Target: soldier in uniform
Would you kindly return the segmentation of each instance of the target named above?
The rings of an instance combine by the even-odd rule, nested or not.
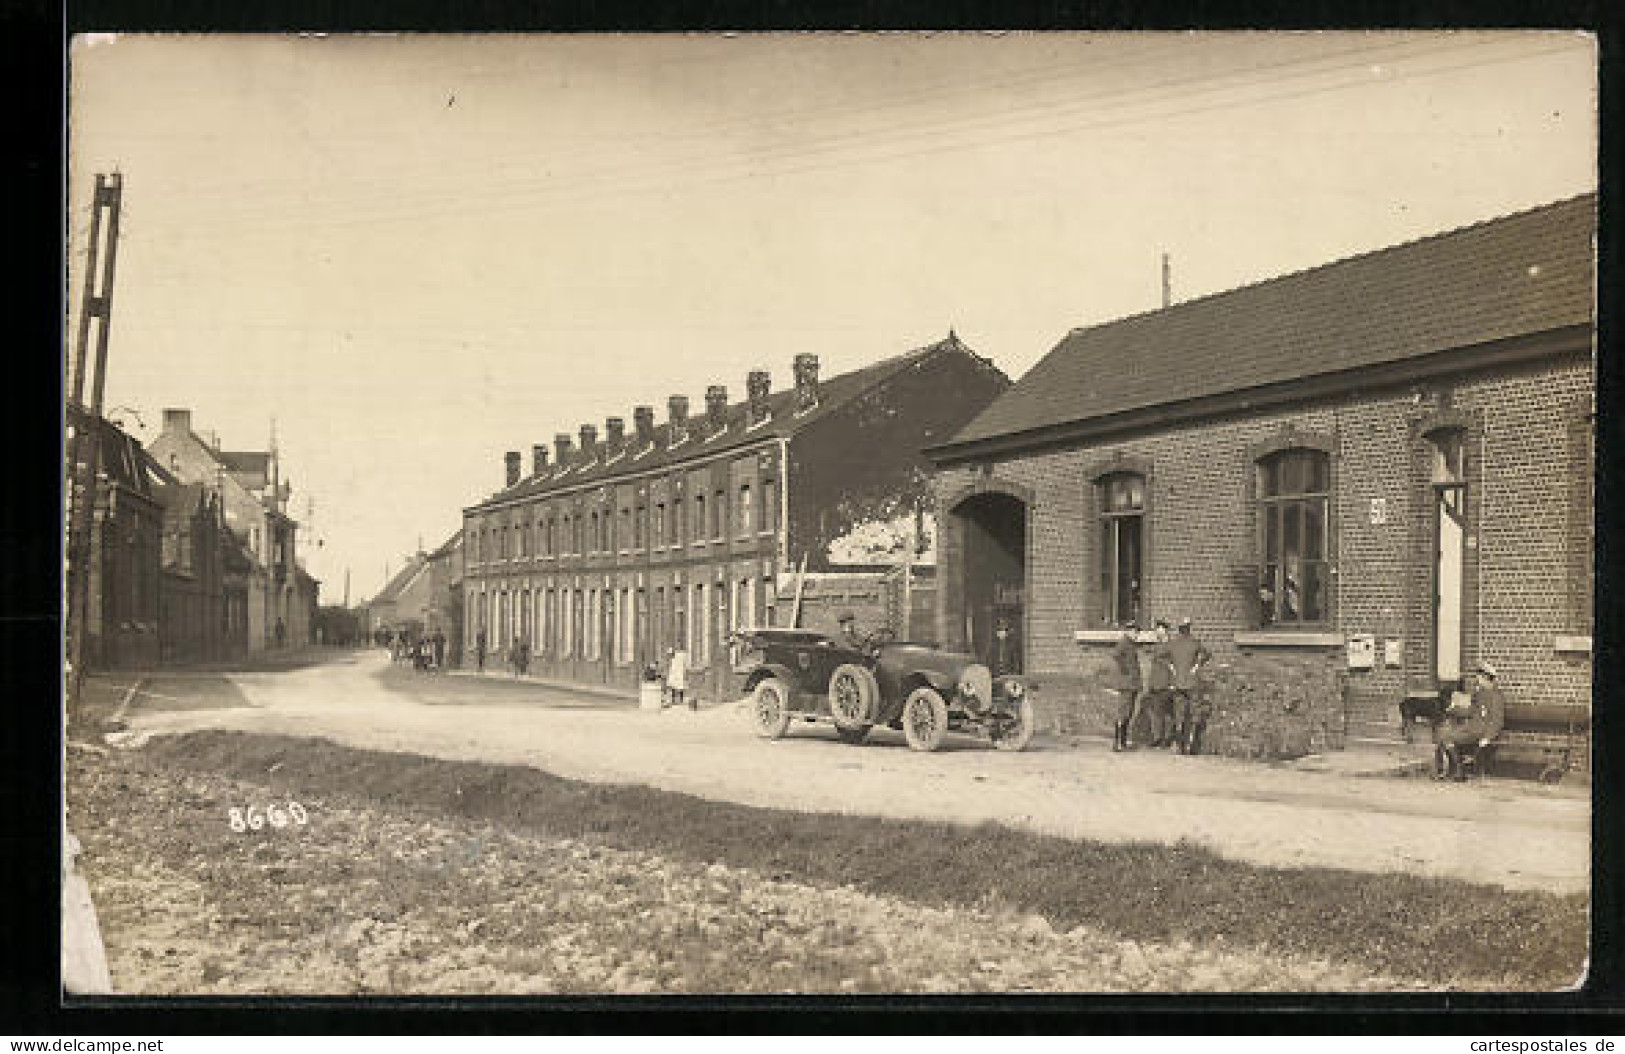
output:
[[[1155,747],[1167,747],[1172,740],[1173,721],[1171,692],[1173,683],[1172,661],[1168,649],[1170,636],[1168,623],[1160,618],[1155,625],[1156,643],[1152,650],[1146,679],[1143,706],[1147,712],[1150,729],[1150,746]]]
[[[1113,683],[1119,698],[1114,729],[1113,752],[1120,752],[1130,748],[1130,732],[1140,708],[1142,678],[1136,641],[1137,626],[1130,624],[1113,649],[1112,657],[1116,666]]]
[[[1494,666],[1486,662],[1480,664],[1475,673],[1475,684],[1470,703],[1463,715],[1447,714],[1447,721],[1440,726],[1435,755],[1435,778],[1462,781],[1466,779],[1462,763],[1463,752],[1478,752],[1491,743],[1503,728],[1505,716],[1505,698],[1496,683],[1498,674]]]
[[[1198,675],[1199,668],[1212,657],[1204,644],[1192,634],[1190,617],[1182,617],[1179,622],[1177,635],[1166,645],[1172,668],[1176,727],[1176,744],[1181,754],[1199,754],[1201,737],[1208,717],[1209,702],[1202,696]]]

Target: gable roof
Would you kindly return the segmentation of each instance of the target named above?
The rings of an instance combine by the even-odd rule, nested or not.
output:
[[[688,437],[674,448],[669,445],[670,423],[656,424],[653,444],[645,453],[634,452],[635,435],[628,435],[624,452],[606,465],[607,444],[595,443],[592,462],[584,465],[575,460],[566,468],[554,464],[540,476],[533,474],[469,507],[468,511],[498,506],[545,492],[568,489],[587,483],[602,483],[682,463],[692,457],[728,450],[768,437],[788,438],[905,370],[937,355],[953,353],[970,355],[995,368],[964,345],[952,331],[944,340],[818,381],[818,404],[798,414],[793,387],[768,395],[769,419],[750,427],[748,399],[730,405],[725,412],[726,427],[712,438],[703,409],[688,418]],[[582,451],[576,450],[572,459],[580,458]]]
[[[417,574],[427,563],[427,558],[423,553],[412,556],[400,571],[396,573],[372,599],[368,604],[375,605],[393,603],[410,584]]]
[[[1438,352],[1593,323],[1596,194],[1585,195],[1071,333],[1014,385],[932,455],[947,461],[969,444],[1019,448],[1023,434],[1199,398],[1412,359]]]

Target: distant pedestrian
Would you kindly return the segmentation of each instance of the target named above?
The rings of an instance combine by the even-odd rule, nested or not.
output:
[[[485,629],[481,628],[477,632],[475,640],[475,648],[478,672],[483,674],[485,667],[485,659],[487,643],[487,635]]]
[[[683,706],[687,689],[688,655],[683,645],[679,643],[671,653],[668,663],[666,678],[666,687],[673,706]],[[690,699],[688,704],[690,709],[697,709],[696,703]]]
[[[429,647],[427,641],[420,638],[414,642],[411,649],[413,667],[416,672],[427,672],[429,664]]]
[[[1170,637],[1168,622],[1158,619],[1154,628],[1155,639],[1146,673],[1143,707],[1147,716],[1149,728],[1149,742],[1152,747],[1167,747],[1172,740],[1173,722],[1172,705],[1173,667],[1168,648]]]
[[[1198,675],[1201,668],[1212,656],[1204,644],[1192,634],[1191,619],[1185,617],[1180,619],[1177,633],[1167,646],[1173,673],[1173,693],[1177,726],[1176,741],[1180,753],[1190,755],[1199,753],[1201,740],[1208,718],[1211,704],[1204,694]]]
[[[446,651],[447,639],[443,630],[437,629],[432,637],[433,655],[433,662],[435,670],[443,670]]]
[[[284,647],[286,635],[286,626],[280,617],[276,620],[275,627],[275,636],[276,646],[279,648]]]
[[[1115,664],[1112,680],[1112,688],[1118,695],[1117,713],[1114,728],[1113,752],[1129,750],[1131,729],[1140,709],[1142,678],[1136,638],[1138,627],[1130,623],[1114,647],[1112,657]]]

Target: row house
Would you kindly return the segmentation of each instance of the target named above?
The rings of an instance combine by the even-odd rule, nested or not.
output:
[[[1109,704],[1087,685],[1124,626],[1187,616],[1221,659],[1329,668],[1342,686],[1348,736],[1391,740],[1398,732],[1396,704],[1408,695],[1432,697],[1483,660],[1495,665],[1515,711],[1583,715],[1591,699],[1596,195],[1583,196],[1068,334],[1039,364],[951,440],[933,449],[940,534],[939,624],[944,641],[988,654],[1000,619],[1011,628],[1053,720],[1110,728]]]
[[[505,455],[505,489],[464,510],[464,651],[505,652],[517,638],[530,643],[533,673],[572,682],[633,686],[646,666],[660,665],[671,648],[686,648],[699,692],[720,698],[736,688],[725,657],[729,631],[750,625],[787,625],[794,616],[791,582],[799,576],[840,570],[841,540],[869,523],[912,517],[926,493],[924,447],[946,440],[1010,383],[1001,372],[950,334],[944,341],[847,373],[821,380],[816,355],[795,357],[792,387],[774,392],[766,369],[749,372],[744,401],[730,401],[725,385],[710,386],[701,413],[691,417],[687,396],[670,396],[664,423],[649,405],[634,408],[630,432],[619,416],[555,437],[553,445],[533,444],[528,474],[517,451]]]

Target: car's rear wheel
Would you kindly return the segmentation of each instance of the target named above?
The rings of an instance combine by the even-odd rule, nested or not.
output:
[[[867,736],[872,726],[866,724],[847,728],[837,727],[837,733],[842,742],[853,745],[861,744]]]
[[[997,749],[1009,751],[1022,751],[1031,743],[1035,730],[1035,717],[1030,699],[1024,696],[1010,708],[1010,713],[996,718],[991,730],[990,738]]]
[[[905,701],[902,716],[903,730],[910,749],[928,752],[938,749],[945,738],[948,724],[948,713],[947,706],[942,696],[931,687],[920,687],[911,692]]]
[[[758,734],[768,739],[777,739],[785,735],[791,720],[790,701],[790,688],[781,678],[767,677],[757,685],[752,696],[752,715]]]
[[[831,675],[827,692],[831,715],[838,729],[847,730],[861,728],[866,729],[874,723],[879,694],[878,684],[872,672],[861,665],[848,663],[837,666]]]

